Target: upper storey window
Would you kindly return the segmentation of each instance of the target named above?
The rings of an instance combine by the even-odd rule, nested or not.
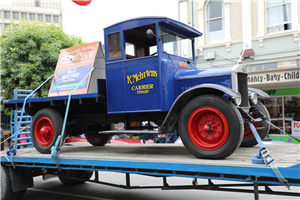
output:
[[[267,1],[267,33],[269,33],[287,30],[291,29],[292,24],[291,21],[291,5],[290,0],[278,0],[274,1]]]
[[[224,2],[220,0],[211,0],[207,5],[207,36],[208,41],[211,41],[223,39],[225,38],[225,26],[224,7]]]

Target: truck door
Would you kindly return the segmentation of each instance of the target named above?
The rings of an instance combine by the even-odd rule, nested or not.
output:
[[[159,59],[157,52],[156,38],[149,39],[146,35],[146,30],[149,29],[156,33],[155,24],[151,24],[153,25],[149,25],[127,30],[124,30],[125,46],[125,59],[124,63],[125,75],[126,83],[125,81],[126,104],[126,112],[146,112],[161,111],[161,95]]]

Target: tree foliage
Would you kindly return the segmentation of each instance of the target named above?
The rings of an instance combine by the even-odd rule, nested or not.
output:
[[[81,38],[71,35],[66,34],[61,27],[58,27],[53,24],[47,24],[36,22],[29,22],[23,21],[17,26],[13,24],[4,30],[0,38],[1,46],[1,94],[2,98],[7,100],[13,98],[13,93],[14,89],[23,89],[34,90],[50,76],[54,73],[58,58],[61,50],[67,48],[84,44]],[[50,87],[51,81],[49,81],[35,94],[38,96],[47,96]]]

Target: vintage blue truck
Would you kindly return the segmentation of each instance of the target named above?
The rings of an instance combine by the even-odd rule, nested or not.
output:
[[[202,69],[196,67],[195,38],[201,36],[200,32],[189,26],[178,21],[164,17],[144,17],[124,21],[110,26],[104,29],[105,41],[105,68],[102,73],[105,78],[94,80],[97,85],[97,92],[72,95],[64,136],[76,136],[84,133],[89,143],[95,146],[102,146],[109,142],[113,134],[121,134],[121,131],[111,130],[111,123],[125,122],[127,128],[126,133],[135,134],[155,133],[159,134],[177,131],[186,149],[198,158],[221,159],[226,158],[241,146],[246,147],[251,147],[257,144],[256,140],[245,121],[253,122],[261,138],[265,138],[271,126],[264,121],[254,121],[255,117],[269,119],[268,111],[257,99],[257,95],[267,97],[266,93],[253,88],[248,88],[246,67],[238,62],[235,66]],[[31,138],[36,149],[41,153],[51,153],[51,148],[55,143],[62,130],[68,96],[52,96],[28,99],[25,106],[26,113],[33,116],[31,128]],[[159,127],[159,132],[134,130],[130,127],[130,123],[138,121],[154,121]],[[4,102],[4,108],[15,109],[22,108],[24,100],[10,100]]]

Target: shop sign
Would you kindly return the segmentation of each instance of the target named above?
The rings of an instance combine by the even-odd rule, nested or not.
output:
[[[297,70],[281,71],[276,71],[260,73],[250,74],[248,76],[248,83],[249,85],[254,84],[269,83],[288,82],[295,82],[300,80],[299,75],[300,77],[300,71],[298,68]]]
[[[292,121],[292,134],[295,135],[300,135],[300,121]]]
[[[296,87],[298,88],[292,88],[276,89],[272,89],[262,90],[265,92],[270,96],[278,96],[293,95],[300,95],[300,87]]]

